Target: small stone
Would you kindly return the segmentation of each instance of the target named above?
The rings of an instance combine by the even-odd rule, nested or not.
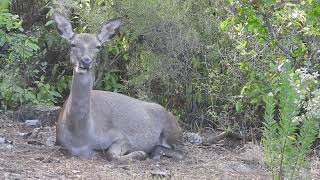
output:
[[[46,145],[51,147],[55,145],[55,137],[54,136],[50,136],[46,139],[45,143]]]
[[[24,137],[25,138],[29,137],[32,133],[33,132],[21,133],[23,132],[18,132],[18,136]]]
[[[229,161],[224,163],[224,167],[225,171],[232,172],[240,172],[249,173],[253,171],[252,169],[245,164],[241,162],[235,161]]]
[[[25,126],[28,127],[36,128],[40,126],[41,124],[39,120],[37,119],[33,120],[26,120],[25,122]]]
[[[28,137],[32,139],[36,139],[37,138],[39,133],[40,133],[41,129],[39,128],[35,128],[30,132],[29,132],[27,136],[24,137]]]
[[[200,145],[203,141],[203,137],[202,137],[197,133],[185,132],[183,135],[185,142],[196,145]]]
[[[13,141],[8,140],[4,137],[0,137],[0,145],[3,144],[13,144]]]
[[[11,144],[2,144],[4,145],[0,145],[0,150],[12,150],[13,149],[13,145]]]
[[[80,173],[81,171],[76,170],[72,170],[72,172],[76,174],[76,173]]]
[[[6,143],[6,139],[4,137],[0,137],[0,144],[5,144]]]

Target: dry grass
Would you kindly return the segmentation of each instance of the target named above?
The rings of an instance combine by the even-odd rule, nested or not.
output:
[[[21,134],[32,130],[24,128],[21,124],[13,122],[9,119],[0,118],[0,137],[4,137],[8,140],[13,141],[13,145],[7,144],[0,145],[0,177],[6,179],[153,179],[169,178],[174,179],[271,179],[264,167],[262,161],[262,155],[260,147],[251,143],[230,150],[222,145],[217,145],[209,147],[188,146],[189,155],[187,159],[180,162],[176,162],[169,159],[164,159],[160,161],[148,160],[144,161],[116,162],[108,162],[100,152],[91,157],[86,159],[67,155],[60,150],[59,147],[53,146],[50,140],[54,137],[54,128],[42,128],[37,136],[30,138],[24,138]],[[313,165],[319,169],[319,158]],[[314,169],[313,173],[319,176],[319,172]],[[39,144],[29,143],[31,142],[40,142]]]

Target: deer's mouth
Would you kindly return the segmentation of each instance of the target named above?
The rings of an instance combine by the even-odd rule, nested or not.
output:
[[[78,64],[75,68],[76,73],[78,73],[83,74],[88,72],[89,70],[90,69],[79,65]]]

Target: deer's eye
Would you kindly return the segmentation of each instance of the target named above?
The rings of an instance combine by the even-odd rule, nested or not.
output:
[[[103,46],[96,46],[96,49],[100,50],[102,47]]]
[[[71,44],[71,47],[76,47],[76,45],[75,44]]]

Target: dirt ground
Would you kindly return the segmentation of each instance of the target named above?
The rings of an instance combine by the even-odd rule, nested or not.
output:
[[[54,146],[55,135],[55,131],[54,127],[45,127],[36,129],[26,128],[20,123],[14,122],[9,118],[0,117],[0,138],[6,138],[5,142],[0,143],[0,179],[171,179],[271,179],[270,175],[264,167],[261,147],[252,143],[243,143],[228,141],[226,140],[218,144],[207,147],[192,145],[187,145],[188,153],[188,157],[184,160],[179,162],[168,159],[163,159],[159,161],[148,159],[144,161],[114,162],[110,162],[105,159],[102,153],[98,153],[87,159],[70,156],[63,152],[60,147]],[[313,158],[310,176],[313,179],[320,179],[320,163],[319,159]]]

